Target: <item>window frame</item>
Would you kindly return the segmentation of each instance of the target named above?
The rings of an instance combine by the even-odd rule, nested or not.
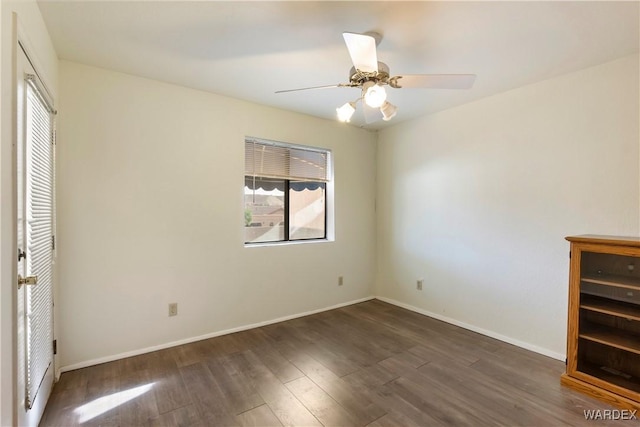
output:
[[[295,239],[291,239],[290,232],[290,219],[291,211],[290,200],[291,182],[300,182],[302,181],[290,180],[285,180],[285,189],[289,191],[285,191],[285,211],[287,214],[285,218],[285,238],[282,242],[299,242],[319,240],[327,240],[327,190],[327,183],[318,181],[307,181],[309,182],[318,183],[322,185],[324,195],[323,198],[323,208],[324,212],[323,225],[323,237],[318,237]]]
[[[284,185],[284,190],[283,221],[284,231],[282,240],[262,241],[247,241],[245,231],[244,240],[245,247],[283,245],[316,242],[329,241],[330,232],[329,231],[329,190],[332,186],[333,172],[332,167],[333,155],[330,149],[323,148],[262,139],[250,137],[245,137],[245,163],[247,154],[246,149],[247,143],[253,142],[265,145],[272,145],[278,147],[290,148],[300,150],[320,152],[326,155],[326,180],[315,180],[311,179],[305,180],[294,177],[284,178],[277,178],[252,174],[248,174],[245,166],[245,172],[243,176],[244,184],[243,188],[247,187],[246,183],[248,179],[281,179]],[[323,233],[322,237],[316,237],[292,239],[290,227],[291,223],[291,191],[296,191],[291,189],[291,183],[297,183],[300,182],[308,182],[320,185],[323,191]],[[246,198],[243,204],[246,210]],[[248,228],[245,224],[244,229]]]

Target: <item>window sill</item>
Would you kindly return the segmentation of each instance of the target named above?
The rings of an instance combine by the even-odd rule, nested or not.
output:
[[[313,244],[330,243],[335,241],[332,239],[308,239],[310,240],[288,241],[273,242],[253,243],[245,243],[244,246],[245,248],[264,247],[287,246],[294,245]]]

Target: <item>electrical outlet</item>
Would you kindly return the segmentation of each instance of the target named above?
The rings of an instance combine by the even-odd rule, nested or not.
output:
[[[424,279],[418,279],[416,283],[416,286],[417,290],[422,291],[423,289],[423,285]]]
[[[169,306],[169,316],[177,316],[178,312],[178,304],[176,303],[170,303]]]
[[[338,286],[343,286],[344,283],[343,276],[339,276],[338,279]]]

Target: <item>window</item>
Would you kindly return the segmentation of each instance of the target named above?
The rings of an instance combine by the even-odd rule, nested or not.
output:
[[[326,239],[327,210],[326,201],[327,183],[329,179],[330,151],[323,149],[287,144],[251,138],[246,138],[245,143],[245,164],[244,205],[245,244],[256,243]]]

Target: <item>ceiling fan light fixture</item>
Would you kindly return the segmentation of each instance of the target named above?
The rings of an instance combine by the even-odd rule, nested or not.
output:
[[[385,89],[383,87],[372,81],[367,81],[363,86],[363,96],[365,103],[369,106],[373,108],[378,108],[382,106],[386,100],[387,95]]]
[[[384,121],[388,121],[392,119],[397,113],[397,107],[387,101],[385,101],[383,105],[380,108],[380,112],[382,113]]]
[[[356,107],[355,102],[348,102],[336,109],[337,115],[339,121],[349,123],[355,111]]]

